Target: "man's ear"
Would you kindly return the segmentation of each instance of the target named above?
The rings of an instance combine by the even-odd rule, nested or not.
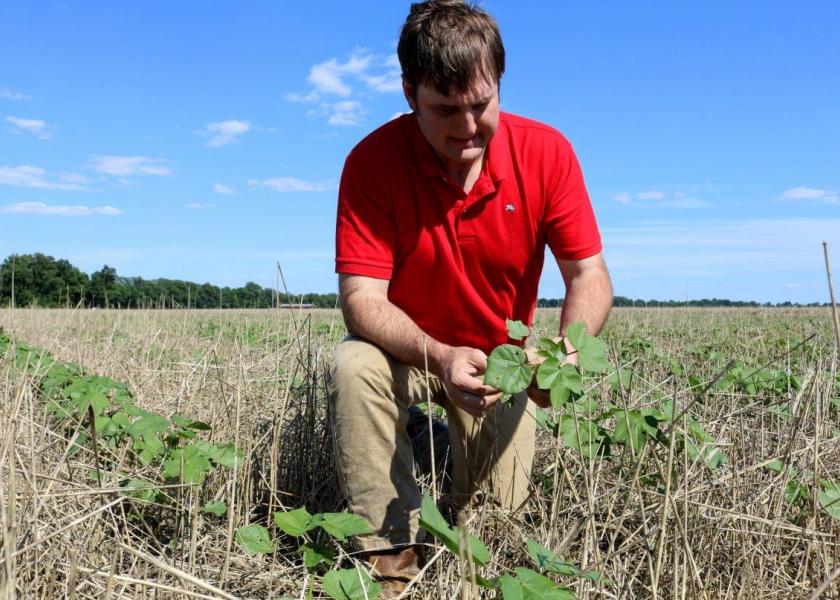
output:
[[[402,82],[403,91],[407,102],[412,111],[417,111],[416,100],[416,91],[414,87],[403,77]]]

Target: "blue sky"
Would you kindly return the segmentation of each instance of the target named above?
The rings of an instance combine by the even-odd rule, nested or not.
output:
[[[39,251],[67,259],[89,273],[107,263],[124,276],[166,277],[237,286],[249,280],[273,287],[275,262],[280,260],[291,292],[335,292],[333,241],[336,189],[345,155],[363,136],[407,107],[400,92],[394,45],[410,3],[387,1],[296,3],[262,2],[31,2],[0,0],[0,256]],[[576,148],[599,221],[617,295],[655,299],[719,297],[765,301],[826,301],[827,293],[821,242],[828,239],[840,272],[840,2],[716,2],[679,6],[670,3],[494,2],[483,4],[499,21],[509,60],[502,84],[502,109],[547,122],[564,132]],[[540,295],[561,297],[564,288],[556,266],[548,259]]]

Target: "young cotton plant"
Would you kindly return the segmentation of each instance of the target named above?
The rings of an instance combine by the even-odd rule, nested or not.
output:
[[[596,337],[587,334],[585,323],[578,321],[566,327],[566,335],[557,341],[545,337],[538,339],[536,354],[544,360],[538,365],[530,365],[524,349],[512,344],[506,344],[496,347],[489,356],[484,382],[504,392],[502,402],[508,404],[512,396],[526,390],[535,379],[539,388],[549,392],[550,401],[554,408],[560,408],[567,402],[581,397],[583,374],[600,374],[609,368],[604,343]],[[508,336],[513,340],[522,340],[528,335],[529,329],[519,321],[507,320]],[[567,342],[573,349],[577,364],[567,363]]]
[[[332,567],[335,563],[336,553],[333,547],[336,542],[345,542],[350,537],[370,532],[368,524],[361,517],[344,512],[310,514],[305,507],[288,511],[277,511],[273,515],[276,526],[288,536],[305,539],[299,548],[304,566],[310,574],[316,575],[319,570]],[[363,568],[328,570],[322,580],[322,589],[328,596],[337,600],[366,600],[376,598],[382,586],[375,582]],[[276,547],[266,527],[258,523],[237,528],[236,538],[243,549],[250,555],[273,553]],[[313,594],[314,577],[310,580],[309,597]]]

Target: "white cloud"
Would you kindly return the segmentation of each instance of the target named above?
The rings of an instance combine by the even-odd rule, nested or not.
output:
[[[0,185],[8,185],[12,186],[67,191],[88,191],[89,188],[76,182],[65,181],[61,182],[55,182],[47,179],[45,170],[40,168],[28,165],[22,165],[18,166],[0,166]]]
[[[158,163],[163,161],[160,159],[142,156],[125,156],[103,155],[101,156],[93,156],[91,159],[91,165],[96,171],[108,175],[122,176],[143,175],[166,176],[172,174],[172,169]]]
[[[634,193],[636,198],[644,202],[641,204],[631,201],[631,194],[624,191],[616,193],[610,196],[612,200],[623,205],[643,206],[648,207],[683,209],[704,208],[712,206],[709,202],[688,197],[682,191],[677,191],[670,195],[658,190],[649,190],[645,191]]]
[[[186,205],[187,208],[194,209],[201,209],[214,208],[216,205],[212,203],[203,203],[191,202]]]
[[[263,180],[252,179],[248,181],[249,185],[256,186],[265,186],[282,193],[291,192],[315,192],[326,191],[334,187],[324,183],[309,182],[293,177],[282,177]]]
[[[25,94],[18,91],[7,88],[0,88],[0,99],[11,100],[13,101],[30,100],[32,96]]]
[[[651,191],[640,192],[636,194],[637,198],[641,200],[661,200],[665,198],[666,194],[658,190],[649,190]]]
[[[373,90],[386,93],[393,92],[400,92],[402,89],[402,81],[401,70],[396,52],[387,58],[383,63],[387,70],[386,72],[376,75],[363,74],[359,77]]]
[[[91,182],[90,178],[80,174],[76,173],[64,173],[59,175],[59,179],[60,181],[74,184],[85,185]]]
[[[400,67],[396,54],[390,54],[386,57],[363,50],[357,50],[344,63],[333,57],[311,67],[307,81],[314,88],[306,93],[288,93],[284,97],[287,101],[308,104],[320,103],[320,109],[314,108],[307,110],[306,115],[312,117],[320,114],[327,118],[328,124],[336,126],[349,126],[361,123],[366,112],[358,99],[354,98],[354,89],[350,83],[360,82],[366,89],[381,93],[398,93],[402,88]],[[340,96],[343,101],[331,102],[324,99],[330,96]]]
[[[50,139],[53,135],[54,131],[52,127],[48,127],[44,120],[21,118],[11,116],[7,116],[5,121],[15,127],[14,131],[17,133],[26,132],[30,133],[41,139]]]
[[[799,187],[785,191],[781,196],[782,199],[791,200],[820,200],[829,203],[838,203],[838,195],[836,191],[809,188],[805,187]]]
[[[231,186],[219,183],[215,183],[213,187],[213,192],[217,194],[228,195],[235,194],[236,190]]]
[[[335,94],[341,96],[348,96],[352,93],[352,89],[344,80],[346,76],[351,75],[359,77],[364,76],[374,57],[370,54],[354,52],[346,62],[340,63],[337,59],[333,58],[311,67],[307,81],[313,85],[318,92]]]
[[[227,120],[222,122],[211,122],[206,126],[204,134],[210,138],[206,145],[209,147],[221,147],[239,141],[239,136],[243,135],[251,129],[251,124],[249,121],[233,120]]]
[[[13,204],[0,206],[0,213],[29,214],[33,214],[53,216],[82,216],[101,215],[114,216],[123,214],[122,210],[109,206],[104,206],[90,207],[81,205],[75,206],[48,205],[41,202],[22,202]]]
[[[287,94],[283,97],[288,101],[300,103],[308,103],[317,102],[320,98],[320,94],[314,90],[313,90],[306,94],[292,93]]]
[[[365,111],[359,101],[348,100],[329,104],[324,104],[323,107],[329,114],[328,122],[330,125],[343,126],[350,126],[359,124]]]

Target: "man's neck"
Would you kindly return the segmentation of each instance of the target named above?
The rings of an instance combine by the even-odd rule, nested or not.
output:
[[[486,150],[483,154],[471,163],[466,164],[460,163],[450,164],[446,164],[446,170],[451,181],[463,189],[465,193],[469,193],[480,175],[484,159],[486,155]]]

